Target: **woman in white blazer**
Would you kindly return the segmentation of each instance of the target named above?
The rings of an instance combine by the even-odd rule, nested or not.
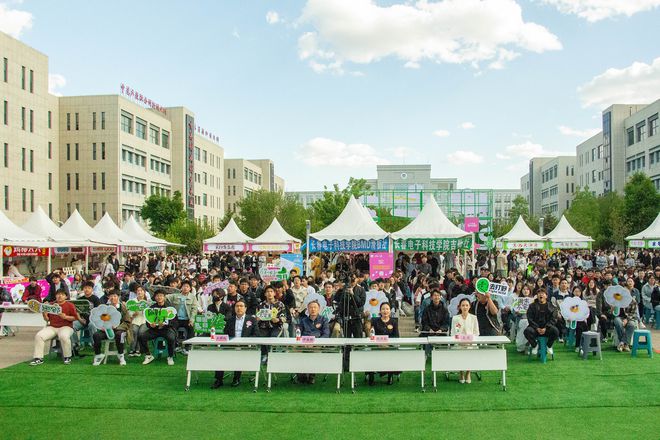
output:
[[[479,336],[479,328],[477,319],[475,315],[469,313],[471,305],[469,299],[463,298],[459,303],[459,314],[453,316],[451,326],[451,335],[468,335]],[[470,371],[461,371],[459,381],[461,383],[471,383],[471,378]]]

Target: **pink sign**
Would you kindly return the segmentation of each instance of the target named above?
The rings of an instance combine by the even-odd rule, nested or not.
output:
[[[374,337],[374,341],[378,343],[385,343],[389,341],[389,336],[387,335],[377,335]]]
[[[392,253],[370,253],[369,256],[370,278],[372,280],[379,278],[387,278],[391,276],[393,272],[394,266],[394,261]]]
[[[301,343],[306,344],[311,344],[315,343],[315,337],[313,336],[302,336],[300,340]]]
[[[479,218],[477,217],[465,217],[464,222],[464,227],[463,229],[467,232],[479,232],[480,229],[479,224]]]

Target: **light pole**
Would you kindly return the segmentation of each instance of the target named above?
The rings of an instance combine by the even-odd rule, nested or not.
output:
[[[544,219],[545,218],[541,217],[539,219],[539,235],[542,236],[544,235]]]
[[[306,223],[306,258],[304,264],[304,268],[305,276],[308,276],[308,268],[310,240],[311,225],[311,221],[310,220],[306,220],[305,225]]]

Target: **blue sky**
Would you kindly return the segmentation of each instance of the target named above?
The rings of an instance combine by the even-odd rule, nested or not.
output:
[[[660,13],[660,0],[612,1],[600,0],[450,0],[421,2],[360,0],[259,1],[7,1],[0,6],[0,27],[49,56],[54,92],[65,95],[117,93],[123,81],[165,106],[185,105],[196,113],[198,124],[219,135],[226,157],[273,158],[277,173],[287,180],[287,190],[317,190],[337,182],[343,186],[350,177],[375,177],[375,163],[432,163],[434,177],[457,177],[461,188],[517,188],[529,156],[574,153],[576,145],[600,128],[600,111],[611,103],[650,102],[660,98],[660,48],[656,39]]]

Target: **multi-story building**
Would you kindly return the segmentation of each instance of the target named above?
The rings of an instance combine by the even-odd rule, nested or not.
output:
[[[273,161],[266,159],[253,160],[241,159],[225,159],[224,164],[225,191],[224,195],[226,203],[225,210],[235,212],[238,210],[237,203],[243,198],[254,192],[262,189],[273,192],[283,192],[285,183],[283,179],[275,174]]]
[[[493,219],[505,219],[509,217],[509,213],[513,205],[513,201],[517,196],[522,195],[522,191],[519,189],[493,189]]]
[[[48,57],[34,49],[3,33],[0,33],[0,61],[2,68],[0,75],[0,91],[3,97],[2,118],[0,122],[0,144],[2,148],[2,154],[0,178],[0,208],[14,221],[19,224],[23,223],[40,204],[51,218],[59,218],[59,166],[58,98],[48,93]]]
[[[625,181],[636,172],[642,172],[648,175],[654,183],[656,188],[660,190],[660,138],[659,134],[660,124],[659,118],[660,110],[660,99],[647,106],[637,106],[637,111],[623,120],[622,130],[625,135],[621,150],[624,150],[625,165],[621,164],[621,168],[625,171]],[[622,141],[620,136],[612,136],[612,149],[616,149],[616,142]],[[624,187],[613,186],[613,189],[622,193]],[[615,128],[613,124],[613,134]]]
[[[600,196],[604,194],[603,175],[603,138],[602,131],[576,146],[576,174],[575,179],[576,187],[581,189],[588,188],[594,196]]]
[[[431,164],[413,165],[404,165],[377,165],[377,179],[366,179],[372,190],[452,190],[457,188],[457,178],[431,178]]]
[[[530,213],[533,214],[537,214],[541,212],[541,200],[542,182],[541,167],[552,159],[548,157],[530,158],[529,165],[529,171],[521,179],[521,190],[529,205]]]
[[[550,213],[558,217],[570,207],[575,189],[575,170],[576,156],[559,156],[547,158],[534,158],[530,160],[529,173],[521,178],[521,187],[522,193],[529,203],[531,215],[539,215]]]

